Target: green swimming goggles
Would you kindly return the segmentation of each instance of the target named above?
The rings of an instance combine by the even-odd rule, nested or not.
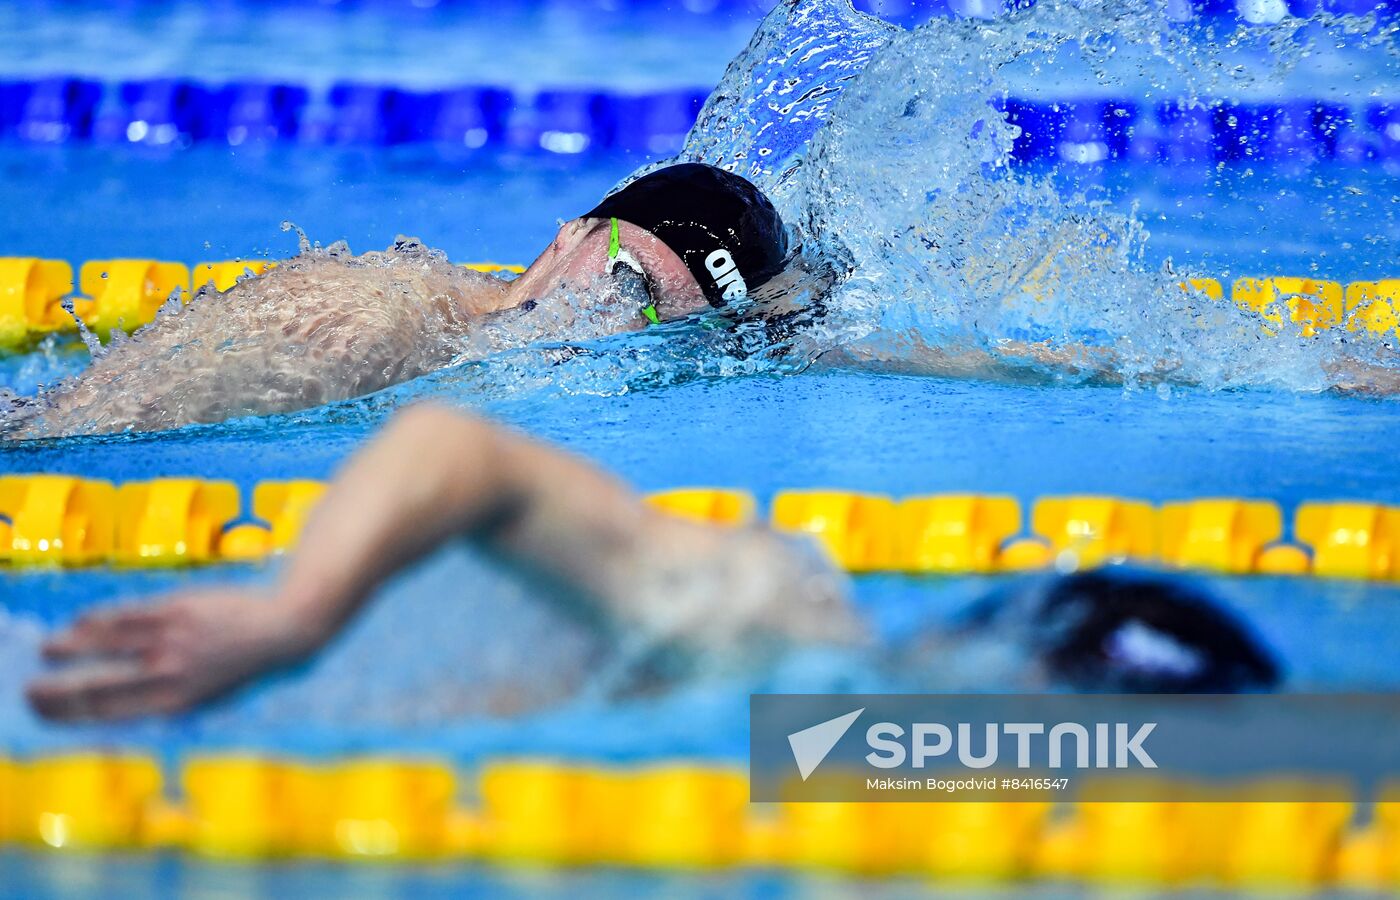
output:
[[[642,315],[652,324],[661,324],[651,289],[651,285],[645,274],[634,265],[629,265],[628,260],[622,260],[620,264],[625,266],[635,272],[641,279],[647,298],[647,303],[641,309]],[[615,216],[611,219],[608,258],[611,263],[616,263],[619,259],[621,250],[620,245],[619,220]]]

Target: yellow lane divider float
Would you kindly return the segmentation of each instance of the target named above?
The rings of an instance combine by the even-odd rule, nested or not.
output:
[[[788,491],[777,494],[772,503],[771,522],[778,530],[807,534],[819,540],[835,563],[849,572],[868,572],[892,569],[895,563],[895,502],[888,497],[837,491]]]
[[[517,264],[510,264],[490,262],[476,262],[474,263],[459,263],[458,265],[471,270],[489,274],[498,274],[502,273],[521,274],[525,271],[525,267]]]
[[[225,526],[237,517],[240,503],[238,489],[232,482],[189,479],[158,479],[124,484],[117,493],[116,536],[114,558],[128,565],[160,565],[170,562],[204,563],[216,558],[219,539]]]
[[[0,476],[0,538],[0,560],[20,565],[50,563],[78,566],[103,562],[112,557],[115,537],[116,490],[110,483],[59,475]]]
[[[749,524],[754,520],[756,505],[753,497],[745,491],[697,488],[693,489],[682,489],[653,493],[646,498],[652,506],[674,515],[699,521],[728,526],[741,526]]]
[[[91,301],[75,312],[92,331],[105,341],[115,329],[131,331],[153,320],[160,308],[174,297],[186,297],[190,283],[189,269],[184,264],[155,261],[154,260],[95,260],[84,263],[80,271],[80,290]]]
[[[118,488],[108,482],[60,475],[0,476],[0,563],[16,566],[37,565],[76,566],[105,563],[122,566],[153,567],[254,560],[292,548],[312,506],[325,490],[324,483],[311,481],[263,482],[254,489],[253,513],[259,521],[239,522],[241,503],[238,487],[229,481],[171,478],[127,483]]]
[[[1293,533],[1296,543],[1283,543],[1283,514],[1273,501],[1219,498],[1173,502],[1157,507],[1142,501],[1113,497],[1085,496],[1040,498],[1032,507],[1031,536],[1022,537],[1021,505],[1012,497],[953,495],[909,498],[897,503],[888,497],[852,493],[799,491],[780,493],[773,502],[772,525],[782,531],[812,535],[838,564],[852,572],[887,571],[953,574],[1037,569],[1054,564],[1070,570],[1126,561],[1237,574],[1314,574],[1331,577],[1400,580],[1400,508],[1371,503],[1304,503],[1296,513]]]
[[[1239,307],[1257,314],[1274,327],[1283,326],[1285,314],[1303,336],[1310,337],[1342,324],[1347,330],[1393,336],[1400,321],[1400,279],[1354,282],[1344,286],[1339,282],[1297,277],[1274,277],[1270,278],[1240,278],[1231,285],[1231,300]],[[1201,294],[1216,302],[1224,299],[1225,289],[1217,279],[1202,278],[1183,281],[1180,286],[1187,291]],[[1266,334],[1277,334],[1266,328]]]
[[[223,534],[219,547],[221,557],[228,560],[253,561],[274,553],[282,553],[294,547],[309,513],[326,489],[325,483],[309,480],[280,482],[263,482],[255,488],[253,498],[253,514],[262,524],[248,523],[231,528]]]
[[[72,320],[60,302],[73,293],[73,274],[70,264],[61,261],[9,257],[0,259],[0,349],[14,348],[32,337],[72,327]]]
[[[75,314],[104,341],[116,327],[130,332],[148,323],[177,290],[186,302],[193,291],[210,284],[218,291],[230,290],[241,277],[260,275],[276,264],[267,260],[200,262],[191,269],[182,263],[141,259],[95,260],[80,266],[79,295],[73,295],[73,272],[68,262],[27,257],[0,257],[0,351],[16,351],[49,333],[76,331],[74,320],[62,306],[64,299],[71,299]],[[1348,330],[1392,335],[1400,321],[1400,279],[1353,282],[1345,287],[1339,282],[1297,277],[1241,278],[1231,286],[1231,298],[1236,305],[1261,315],[1265,321],[1280,327],[1286,314],[1306,337],[1343,323]],[[1202,278],[1182,282],[1181,288],[1223,301],[1225,292],[1218,279]],[[471,270],[494,274],[524,272],[523,266],[490,262],[460,263]]]
[[[1029,535],[1024,534],[1021,503],[1009,496],[953,494],[903,498],[829,490],[782,491],[773,498],[769,523],[777,530],[813,538],[839,567],[853,573],[959,574],[1028,571],[1052,566],[1066,571],[1124,562],[1234,574],[1304,575],[1400,582],[1400,507],[1356,501],[1302,503],[1293,517],[1292,542],[1285,542],[1283,512],[1273,501],[1236,498],[1209,498],[1154,504],[1113,496],[1042,497],[1031,508]],[[244,517],[238,489],[229,481],[171,478],[123,484],[59,475],[0,475],[0,565],[73,567],[103,564],[140,567],[255,561],[292,549],[326,484],[310,480],[261,482],[253,489],[250,517]],[[730,527],[746,526],[756,519],[757,502],[745,491],[688,487],[649,495],[650,504],[671,514]]]
[[[1317,794],[1326,800],[1283,802],[1011,802],[750,804],[744,771],[720,764],[665,760],[626,768],[540,759],[504,759],[485,764],[471,786],[444,760],[374,756],[312,762],[249,753],[203,755],[186,759],[168,791],[156,761],[139,755],[88,752],[18,759],[0,757],[0,843],[67,851],[182,849],[212,858],[253,859],[304,857],[391,861],[484,860],[516,865],[607,865],[688,870],[751,868],[822,870],[871,875],[906,874],[993,884],[1036,879],[1110,885],[1400,889],[1400,793],[1386,789],[1361,817],[1346,794]]]
[[[268,260],[201,262],[191,269],[182,263],[140,259],[91,260],[80,266],[78,295],[74,294],[73,268],[66,262],[25,257],[0,257],[0,352],[22,350],[36,340],[54,332],[76,332],[77,324],[62,303],[71,299],[75,316],[104,341],[118,328],[130,333],[153,320],[159,309],[177,295],[187,303],[192,293],[208,285],[220,292],[230,290],[241,278],[258,276],[276,265]],[[523,267],[489,262],[464,264],[467,268],[488,273],[521,273]]]
[[[1130,562],[1230,574],[1298,575],[1400,581],[1400,507],[1358,501],[1304,502],[1295,510],[1291,544],[1284,541],[1284,514],[1274,501],[1227,497],[1165,502],[1161,507],[1124,497],[1042,497],[1031,506],[1029,536],[1022,532],[1022,508],[1016,498],[985,494],[942,494],[902,499],[827,489],[778,492],[771,505],[770,524],[779,531],[812,537],[843,571],[924,574],[1025,571],[1052,566],[1067,570]],[[0,565],[180,565],[257,560],[292,549],[326,486],[321,480],[264,481],[253,488],[251,518],[243,518],[238,489],[232,481],[185,479],[137,481],[121,485],[62,474],[0,475]],[[670,514],[729,527],[755,522],[757,503],[746,491],[696,487],[651,494],[647,502]]]
[[[196,290],[206,285],[212,285],[214,289],[220,292],[226,291],[234,287],[241,278],[263,274],[276,265],[270,260],[248,260],[246,261],[214,262],[199,263],[195,266],[193,272],[192,286]]]

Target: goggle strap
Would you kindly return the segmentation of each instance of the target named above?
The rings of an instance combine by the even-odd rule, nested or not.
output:
[[[608,255],[609,260],[617,260],[620,250],[619,220],[614,216],[610,220],[610,231]],[[651,324],[661,324],[654,302],[643,308],[642,313]]]

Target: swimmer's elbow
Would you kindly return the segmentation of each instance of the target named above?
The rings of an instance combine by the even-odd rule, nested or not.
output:
[[[366,454],[360,465],[370,472],[383,465],[402,474],[397,490],[451,522],[456,530],[473,533],[480,540],[491,540],[498,531],[517,522],[532,506],[533,485],[523,477],[513,458],[528,450],[528,442],[512,436],[510,432],[486,419],[444,404],[428,403],[412,406],[397,415],[377,442],[380,448]]]
[[[410,434],[439,433],[460,427],[467,422],[480,422],[474,417],[441,403],[428,402],[414,405],[396,414],[387,431]]]

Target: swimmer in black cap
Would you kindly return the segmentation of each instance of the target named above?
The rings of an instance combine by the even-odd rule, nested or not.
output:
[[[0,436],[25,438],[131,430],[156,430],[247,415],[287,412],[367,394],[461,360],[527,345],[534,341],[580,340],[627,331],[742,302],[781,271],[789,248],[782,219],[767,198],[745,178],[708,165],[688,163],[668,166],[633,180],[581,217],[564,223],[553,241],[520,278],[508,280],[465,269],[415,241],[402,239],[386,252],[355,256],[342,246],[307,251],[221,293],[206,288],[176,314],[162,316],[98,358],[79,376],[54,388],[0,422]]]
[[[637,179],[607,197],[592,210],[562,228],[556,240],[517,283],[516,290],[528,293],[547,289],[554,278],[568,283],[597,273],[605,242],[604,274],[640,287],[643,317],[652,323],[683,317],[708,306],[719,308],[748,297],[750,291],[768,282],[782,270],[788,249],[783,221],[768,199],[746,179],[709,165],[688,163],[669,166]]]

